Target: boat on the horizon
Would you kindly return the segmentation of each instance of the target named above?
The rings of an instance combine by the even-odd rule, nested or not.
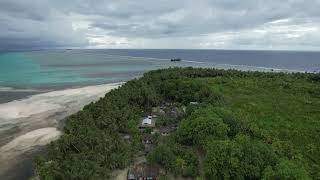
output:
[[[172,61],[170,62],[178,62],[182,60],[179,58],[175,58],[170,60]]]

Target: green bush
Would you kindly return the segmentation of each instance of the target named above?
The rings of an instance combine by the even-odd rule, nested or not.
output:
[[[153,163],[157,163],[161,165],[166,169],[170,171],[171,170],[173,169],[174,165],[175,164],[173,164],[176,158],[176,157],[173,152],[173,150],[169,147],[165,145],[158,145],[149,155],[148,153],[147,159],[148,161]]]
[[[152,163],[156,163],[161,165],[162,166],[167,170],[175,175],[180,175],[186,177],[196,177],[198,174],[198,160],[194,152],[191,150],[186,149],[182,147],[180,147],[176,144],[172,143],[174,144],[163,144],[158,146],[147,156],[147,160]]]
[[[277,163],[277,158],[271,147],[257,140],[252,140],[249,136],[243,135],[239,135],[233,140],[214,140],[208,143],[205,148],[206,154],[204,168],[207,179],[260,179],[265,168],[269,166],[273,166]]]
[[[177,140],[181,143],[187,145],[203,145],[209,139],[226,139],[228,136],[229,126],[224,123],[220,113],[223,109],[210,106],[204,109],[200,109],[194,112],[188,117],[186,119],[182,120],[177,131]]]
[[[265,169],[263,179],[279,179],[284,180],[301,179],[306,180],[311,179],[308,175],[307,171],[306,171],[302,165],[298,165],[298,163],[296,162],[284,159],[283,159],[273,168],[269,166],[269,167]]]

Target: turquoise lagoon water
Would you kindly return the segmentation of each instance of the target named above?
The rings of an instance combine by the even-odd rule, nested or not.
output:
[[[0,54],[0,86],[6,87],[27,88],[63,88],[73,86],[78,86],[125,81],[141,76],[144,72],[155,69],[177,66],[199,66],[199,63],[184,62],[178,63],[174,63],[166,60],[138,57],[131,57],[93,53],[78,51],[43,51],[4,53]]]

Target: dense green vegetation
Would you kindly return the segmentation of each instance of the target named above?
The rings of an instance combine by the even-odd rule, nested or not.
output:
[[[110,174],[113,170],[126,167],[131,163],[136,153],[142,148],[141,141],[141,135],[138,130],[137,125],[144,112],[150,112],[152,107],[158,106],[166,102],[172,102],[187,106],[186,112],[183,116],[176,119],[162,119],[160,124],[168,124],[171,120],[178,124],[178,130],[172,135],[158,140],[156,146],[147,157],[148,161],[160,164],[167,172],[177,176],[188,177],[200,179],[315,179],[320,177],[320,74],[243,72],[234,70],[199,69],[189,68],[174,68],[148,72],[142,78],[130,81],[121,87],[109,93],[97,102],[85,106],[83,110],[67,118],[64,130],[64,135],[57,141],[50,143],[47,156],[37,159],[37,172],[41,179],[103,179],[110,178]],[[130,134],[132,138],[129,143],[123,138],[123,134]],[[189,105],[192,101],[200,103],[196,105]]]

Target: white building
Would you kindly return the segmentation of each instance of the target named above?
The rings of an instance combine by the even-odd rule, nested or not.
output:
[[[141,124],[138,126],[141,128],[154,128],[155,126],[155,120],[156,119],[152,118],[152,116],[149,116],[141,120]]]
[[[148,118],[143,119],[142,124],[142,125],[146,125],[147,126],[152,124],[152,118],[146,117]]]

